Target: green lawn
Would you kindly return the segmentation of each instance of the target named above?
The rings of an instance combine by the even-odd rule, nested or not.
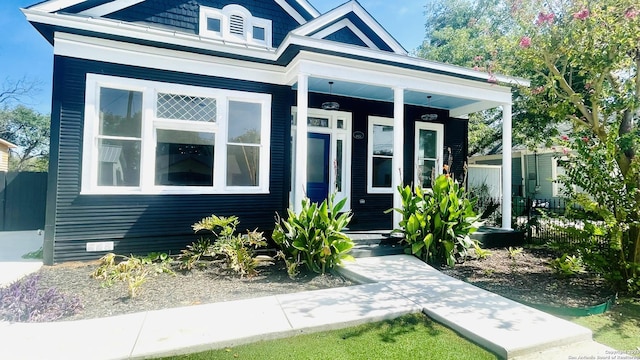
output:
[[[392,320],[375,323],[339,330],[307,334],[284,339],[260,342],[232,348],[168,358],[165,359],[293,359],[443,359],[462,360],[498,359],[495,355],[471,343],[449,329],[420,314],[411,314]]]
[[[592,330],[594,335],[594,340],[617,350],[626,351],[637,351],[640,347],[640,302],[627,299],[623,299],[612,309],[604,314],[585,317],[571,318],[573,322],[586,327]],[[634,352],[636,356],[640,354]]]

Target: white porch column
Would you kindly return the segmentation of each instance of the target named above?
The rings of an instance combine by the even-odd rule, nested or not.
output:
[[[511,103],[502,105],[503,117],[503,130],[502,145],[503,149],[502,164],[502,180],[503,184],[502,195],[502,229],[511,229],[511,215],[512,193],[512,107]]]
[[[394,117],[393,140],[392,176],[393,200],[393,208],[401,208],[402,204],[402,199],[396,188],[403,184],[404,164],[404,88],[394,88]],[[399,224],[402,219],[401,214],[395,211],[393,213],[393,224],[394,228],[399,228]]]
[[[308,74],[298,74],[297,105],[296,137],[295,162],[295,181],[293,185],[294,193],[294,210],[297,214],[302,210],[301,201],[305,196],[307,181],[307,150],[308,138],[307,140],[308,126],[307,122],[308,114]]]

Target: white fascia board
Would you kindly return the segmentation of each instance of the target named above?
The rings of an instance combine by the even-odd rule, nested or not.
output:
[[[296,0],[296,2],[308,12],[315,18],[319,16],[320,16],[320,14],[308,1],[304,0]]]
[[[296,64],[296,71],[314,77],[318,77],[392,88],[399,88],[439,95],[449,96],[477,101],[484,101],[496,104],[511,103],[511,91],[509,87],[501,86],[482,81],[475,81],[452,76],[430,73],[418,70],[409,69],[383,64],[372,63],[364,61],[302,51],[291,63],[290,67]],[[286,77],[291,81],[296,80],[292,73]]]
[[[212,51],[233,54],[275,62],[286,50],[290,45],[297,45],[304,46],[374,59],[378,59],[430,70],[442,71],[487,81],[492,78],[490,74],[447,64],[430,61],[424,59],[366,48],[361,46],[343,44],[331,41],[289,34],[276,51],[270,48],[254,47],[243,44],[205,38],[196,35],[136,24],[100,18],[93,18],[62,14],[51,14],[30,9],[22,9],[28,21],[38,23],[97,32],[174,45],[184,46]],[[493,77],[499,82],[529,86],[529,80],[498,75]]]
[[[79,13],[79,15],[83,15],[95,17],[101,17],[105,15],[109,14],[137,4],[142,2],[145,0],[115,0],[108,3],[103,4],[96,7],[85,10]]]
[[[35,10],[49,13],[53,12],[72,6],[76,5],[87,0],[52,0],[46,2],[29,7],[29,10]]]
[[[350,1],[332,10],[316,19],[293,31],[292,34],[302,36],[309,36],[311,33],[331,24],[351,12],[353,12],[382,39],[390,46],[395,53],[403,55],[408,54],[388,33],[381,25],[366,12],[357,1]]]
[[[275,0],[276,3],[291,16],[301,25],[306,23],[307,22],[301,14],[300,14],[284,0]]]
[[[190,34],[142,25],[101,18],[82,17],[74,15],[44,13],[27,9],[22,9],[28,21],[32,22],[48,24],[56,26],[78,29],[119,36],[168,44],[195,48],[218,52],[227,53],[272,61],[276,61],[277,57],[273,49],[264,47],[251,46],[244,43],[234,43],[227,41],[206,38],[194,34]]]
[[[285,84],[284,68],[279,66],[263,64],[238,60],[234,60],[199,54],[159,48],[65,33],[55,33],[55,39],[54,54],[63,56],[135,66],[211,76],[229,78],[275,84]]]
[[[346,27],[352,31],[358,38],[364,42],[367,46],[376,50],[380,50],[371,39],[370,39],[358,28],[348,19],[342,19],[321,31],[313,35],[312,37],[318,39],[323,39],[328,36]]]
[[[475,103],[467,105],[452,109],[450,109],[449,113],[450,117],[461,117],[473,113],[484,110],[488,108],[494,108],[498,107],[503,104],[498,102],[494,102],[490,104],[480,103]],[[511,103],[511,100],[507,103]]]
[[[278,58],[291,45],[297,45],[337,52],[362,57],[380,60],[421,68],[425,70],[439,71],[461,76],[473,78],[489,83],[490,80],[495,80],[499,83],[503,83],[513,85],[530,86],[530,82],[526,79],[487,73],[466,68],[459,66],[431,61],[407,55],[401,55],[389,52],[381,51],[359,46],[339,43],[322,39],[315,39],[310,37],[295,35],[290,33],[277,50]]]

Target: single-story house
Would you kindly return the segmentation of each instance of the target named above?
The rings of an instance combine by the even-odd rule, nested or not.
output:
[[[399,216],[382,212],[401,203],[395,186],[418,182],[429,186],[432,169],[441,173],[446,149],[452,149],[454,174],[461,174],[467,151],[467,113],[502,107],[506,148],[511,148],[512,95],[509,84],[526,84],[526,80],[493,75],[413,57],[356,1],[350,1],[322,15],[307,0],[48,0],[22,10],[28,20],[54,48],[51,152],[44,250],[44,263],[96,258],[106,251],[141,253],[181,249],[190,240],[191,224],[210,214],[239,216],[241,228],[273,229],[275,212],[282,214],[290,207],[298,210],[303,196],[318,202],[334,192],[354,214],[351,229],[391,229]]]
[[[16,148],[17,146],[5,140],[0,138],[0,172],[7,172],[9,168],[9,150],[13,148]]]

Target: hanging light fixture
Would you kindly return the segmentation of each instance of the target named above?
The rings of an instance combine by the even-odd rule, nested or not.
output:
[[[424,114],[421,116],[421,120],[426,121],[432,121],[437,119],[438,118],[438,114],[436,113],[426,113],[428,114]],[[427,107],[430,107],[430,101],[432,96],[428,95],[430,96],[427,96]]]
[[[338,102],[333,101],[329,101],[327,102],[323,102],[321,106],[323,110],[339,110],[340,106]],[[333,81],[329,81],[328,83],[330,88],[330,96],[332,96],[332,86],[334,83]]]

